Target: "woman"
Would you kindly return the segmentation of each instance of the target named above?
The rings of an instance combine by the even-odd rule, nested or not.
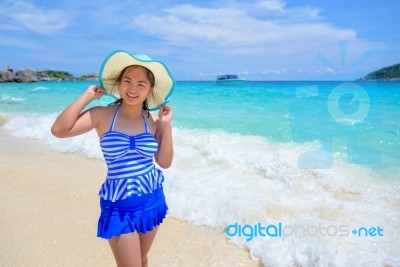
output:
[[[173,157],[172,126],[172,108],[164,104],[168,101],[173,87],[173,80],[164,64],[142,55],[133,56],[123,51],[115,51],[105,59],[100,70],[100,86],[92,85],[58,116],[51,129],[54,136],[64,138],[79,135],[95,129],[100,139],[100,144],[108,169],[107,177],[99,192],[101,212],[98,224],[98,236],[108,240],[118,266],[147,266],[147,254],[155,237],[158,225],[162,222],[166,215],[168,208],[166,204],[162,186],[164,179],[163,172],[155,167],[153,160],[162,168],[170,168]],[[92,101],[101,97],[104,93],[117,96],[119,100],[106,107],[97,106],[82,112],[85,107]],[[159,108],[158,117],[148,112]]]

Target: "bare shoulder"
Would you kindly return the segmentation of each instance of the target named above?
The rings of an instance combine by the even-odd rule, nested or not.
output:
[[[109,130],[109,126],[112,120],[112,119],[117,107],[116,105],[111,105],[113,106],[97,106],[90,109],[91,111],[91,116],[98,122],[96,130],[98,132],[99,136],[103,134]]]
[[[96,106],[89,109],[92,117],[93,115],[94,117],[94,118],[100,121],[110,115],[116,108],[113,106]]]

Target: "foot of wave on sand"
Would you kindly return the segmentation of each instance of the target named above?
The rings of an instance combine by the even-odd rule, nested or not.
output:
[[[101,160],[89,159],[81,155],[56,152],[35,140],[30,140],[12,137],[0,127],[0,173],[1,185],[0,189],[1,213],[0,228],[2,235],[0,246],[0,266],[116,266],[108,242],[96,237],[99,203],[97,192],[105,176],[106,168]],[[161,225],[149,255],[149,266],[263,266],[260,262],[251,260],[249,253],[228,242],[221,229],[193,225],[181,220],[168,216]],[[223,233],[219,235],[201,234],[211,230]]]

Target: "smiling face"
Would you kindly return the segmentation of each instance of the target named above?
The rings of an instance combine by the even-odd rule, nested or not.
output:
[[[148,95],[152,92],[154,85],[154,81],[153,76],[151,72],[145,68],[141,66],[133,65],[135,66],[130,66],[123,70],[119,83],[120,95],[127,104],[134,105],[142,105],[146,99]]]

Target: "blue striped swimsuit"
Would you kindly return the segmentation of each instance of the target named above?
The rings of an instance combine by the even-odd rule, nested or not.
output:
[[[100,138],[100,144],[108,169],[106,180],[102,185],[99,192],[100,197],[104,200],[109,200],[113,202],[127,198],[135,195],[139,196],[151,193],[161,187],[164,180],[164,177],[161,171],[154,166],[153,158],[158,148],[158,144],[156,140],[149,131],[148,124],[144,112],[142,112],[146,132],[132,136],[113,130],[119,111],[121,105],[119,105],[114,115],[109,131],[103,134]]]

